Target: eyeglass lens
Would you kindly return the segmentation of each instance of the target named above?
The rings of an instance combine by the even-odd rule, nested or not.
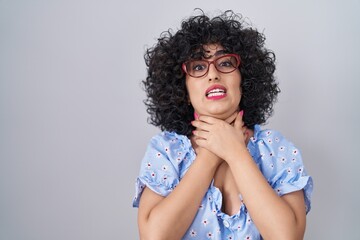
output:
[[[186,69],[189,75],[195,77],[199,77],[204,76],[208,72],[210,64],[213,63],[218,72],[225,73],[229,73],[233,71],[237,68],[239,64],[239,60],[233,55],[224,55],[210,62],[205,60],[192,60],[186,63]]]

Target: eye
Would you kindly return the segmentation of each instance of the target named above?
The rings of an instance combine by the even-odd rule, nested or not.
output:
[[[197,71],[201,71],[207,68],[205,67],[207,66],[205,66],[201,64],[196,64],[198,65],[194,65],[192,68],[192,70]]]
[[[217,61],[217,65],[220,67],[228,68],[227,67],[233,68],[235,67],[234,60],[233,61],[232,57],[223,57],[225,58],[221,58]]]
[[[206,70],[207,66],[207,62],[201,61],[191,61],[189,64],[189,69],[192,71],[202,71]]]

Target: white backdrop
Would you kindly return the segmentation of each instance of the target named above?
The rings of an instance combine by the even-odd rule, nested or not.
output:
[[[307,169],[314,179],[314,189],[312,209],[308,216],[306,239],[360,239],[360,227],[359,154],[359,103],[360,47],[360,1],[291,1],[287,0],[269,1],[214,1],[152,1],[38,0],[0,0],[0,240],[137,239],[136,210],[131,207],[135,180],[148,140],[159,130],[147,124],[147,115],[143,104],[144,94],[139,82],[145,77],[144,54],[146,47],[152,46],[161,32],[169,28],[178,29],[181,20],[191,15],[198,6],[206,12],[216,13],[220,10],[232,9],[246,17],[267,36],[267,47],[275,51],[277,58],[277,76],[282,90],[272,118],[267,126],[279,130],[301,149]]]

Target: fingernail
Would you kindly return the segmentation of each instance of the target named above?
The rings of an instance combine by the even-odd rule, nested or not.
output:
[[[197,119],[198,119],[199,115],[195,112],[194,113],[194,118]]]
[[[243,116],[244,111],[242,109],[239,113],[240,116]]]

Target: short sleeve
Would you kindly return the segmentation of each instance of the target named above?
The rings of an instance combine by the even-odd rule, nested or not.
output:
[[[252,150],[254,158],[263,174],[271,186],[276,192],[280,196],[300,190],[304,191],[305,202],[306,206],[306,212],[309,212],[311,207],[311,196],[313,188],[313,180],[307,173],[304,166],[300,150],[278,132],[271,130],[258,131],[258,133],[251,141],[252,143],[249,150]]]
[[[188,162],[189,152],[183,140],[184,136],[169,132],[162,132],[151,139],[141,163],[139,174],[136,180],[135,187],[135,196],[133,200],[133,206],[138,208],[141,195],[145,187],[147,187],[158,194],[165,197],[171,193],[178,184],[183,174],[182,168],[185,162]]]

